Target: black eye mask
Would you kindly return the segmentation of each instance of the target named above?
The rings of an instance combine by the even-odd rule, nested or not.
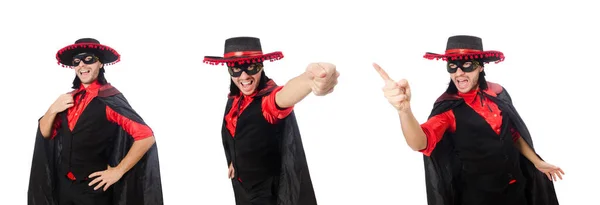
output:
[[[81,63],[79,62],[84,62],[84,64],[88,64],[87,65],[95,63],[99,60],[98,59],[95,55],[91,54],[87,54],[83,53],[85,54],[80,54],[74,57],[73,56],[72,66],[77,66]]]
[[[249,75],[253,75],[259,73],[263,68],[263,64],[261,63],[254,63],[250,64],[245,64],[232,66],[228,67],[229,74],[233,77],[238,77],[244,72]]]
[[[479,61],[471,60],[469,61],[448,61],[447,67],[447,71],[450,73],[455,73],[459,67],[463,72],[471,72],[475,70],[480,64],[480,62]],[[470,65],[464,65],[468,63],[470,63]]]

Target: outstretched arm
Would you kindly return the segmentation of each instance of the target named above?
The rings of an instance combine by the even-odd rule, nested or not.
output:
[[[399,111],[399,115],[402,132],[408,145],[415,151],[424,150],[427,146],[427,137],[421,126],[417,120],[414,116],[410,107],[404,109]]]
[[[305,98],[311,91],[315,93],[315,95],[322,96],[331,93],[337,82],[337,78],[339,77],[339,73],[336,69],[335,65],[328,63],[310,63],[305,72],[289,81],[276,95],[276,103],[281,109],[291,107]]]
[[[276,93],[275,99],[277,105],[281,108],[286,108],[291,107],[305,98],[312,90],[310,86],[311,81],[311,77],[309,73],[305,72],[287,82],[280,91]]]
[[[385,97],[391,105],[395,108],[399,115],[401,128],[407,144],[415,151],[424,150],[427,146],[427,138],[426,134],[419,123],[414,116],[410,107],[411,90],[407,80],[403,79],[397,82],[391,79],[387,73],[378,64],[374,63],[373,66],[384,81],[385,85],[382,89]]]
[[[401,125],[405,139],[406,139],[407,143],[413,150],[421,152],[426,156],[430,156],[437,144],[443,137],[446,131],[454,132],[455,128],[455,123],[454,116],[450,110],[429,118],[426,122],[420,125],[412,114],[402,112],[399,113],[401,120]]]

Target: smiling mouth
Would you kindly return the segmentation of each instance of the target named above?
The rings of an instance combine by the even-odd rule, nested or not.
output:
[[[469,83],[469,80],[468,79],[464,79],[458,80],[458,79],[456,80],[457,84],[458,87],[463,89],[467,87],[468,87]]]
[[[79,72],[79,76],[84,77],[86,77],[90,75],[91,71],[89,70],[80,70]]]
[[[252,80],[248,80],[246,81],[240,81],[240,85],[244,88],[248,88],[255,82]]]

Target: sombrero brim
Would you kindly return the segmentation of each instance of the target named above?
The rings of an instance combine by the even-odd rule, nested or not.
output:
[[[65,47],[59,50],[56,55],[57,63],[65,67],[73,67],[71,64],[73,56],[77,54],[85,52],[89,52],[93,53],[99,57],[104,65],[111,65],[120,62],[120,54],[114,49],[108,46],[100,44],[90,43],[81,43],[79,44],[73,44]]]
[[[205,56],[203,62],[212,65],[216,65],[225,64],[229,66],[232,66],[236,64],[253,63],[268,61],[272,62],[275,61],[282,59],[284,56],[282,52],[278,51],[274,52],[273,52],[261,55],[253,56],[236,57],[228,58],[221,57],[215,56]]]
[[[477,52],[457,54],[439,54],[428,52],[423,56],[425,58],[431,60],[441,60],[445,61],[452,60],[468,60],[470,59],[481,60],[485,63],[488,63],[493,62],[498,63],[503,62],[505,58],[503,53],[499,51],[480,51],[482,52]]]

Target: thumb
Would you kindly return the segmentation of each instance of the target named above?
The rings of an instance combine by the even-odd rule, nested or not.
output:
[[[326,72],[323,70],[319,68],[315,69],[309,69],[307,72],[309,76],[308,76],[310,80],[312,80],[316,78],[324,78],[326,76]]]
[[[325,69],[321,69],[318,73],[320,74],[316,75],[320,78],[325,78],[327,75],[327,71],[326,73]]]
[[[398,82],[398,85],[405,90],[405,94],[410,95],[410,86],[407,80],[405,79],[403,79]]]

